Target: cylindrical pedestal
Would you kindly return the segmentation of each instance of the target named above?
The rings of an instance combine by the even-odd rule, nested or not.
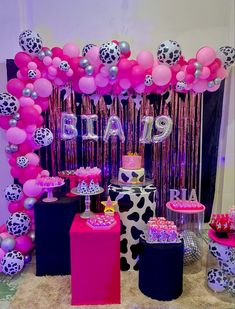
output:
[[[150,244],[145,242],[147,241],[140,239],[141,250],[139,258],[139,288],[143,294],[154,299],[167,301],[172,300],[177,298],[181,295],[183,288],[183,261],[184,247],[183,242],[179,243],[165,244]]]

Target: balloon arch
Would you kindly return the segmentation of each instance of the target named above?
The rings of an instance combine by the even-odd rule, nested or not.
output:
[[[17,77],[7,81],[7,92],[0,93],[0,127],[6,130],[6,136],[8,143],[5,150],[7,154],[12,177],[18,180],[18,184],[10,184],[5,190],[5,198],[9,202],[8,209],[11,214],[6,223],[0,227],[0,272],[12,275],[22,270],[25,264],[31,260],[30,253],[34,246],[34,204],[43,192],[36,184],[36,180],[39,175],[48,175],[48,171],[42,170],[38,155],[33,152],[41,147],[50,145],[53,140],[53,134],[48,128],[42,127],[44,120],[41,113],[47,109],[50,96],[54,87],[69,88],[79,93],[90,95],[96,93],[100,95],[110,94],[115,95],[126,93],[153,93],[162,94],[169,89],[184,93],[191,91],[199,93],[216,91],[220,86],[221,81],[228,75],[228,68],[235,61],[235,49],[231,47],[222,47],[217,51],[210,47],[203,47],[198,50],[195,57],[187,60],[183,57],[180,45],[176,41],[168,40],[161,43],[157,50],[156,57],[149,51],[140,51],[135,59],[130,59],[131,51],[128,42],[112,40],[99,46],[92,44],[85,45],[80,55],[79,47],[72,43],[65,44],[63,48],[55,47],[51,49],[44,47],[40,35],[30,30],[26,30],[19,35],[19,43],[23,51],[16,54],[14,60],[18,68]]]

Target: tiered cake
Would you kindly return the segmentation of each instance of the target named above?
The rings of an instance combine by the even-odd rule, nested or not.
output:
[[[122,166],[123,167],[119,168],[118,181],[122,183],[133,184],[139,184],[144,182],[145,180],[145,172],[144,168],[141,167],[141,156],[135,153],[128,153],[128,155],[126,155],[122,156]]]
[[[96,167],[92,168],[88,167],[87,168],[81,167],[75,171],[75,176],[76,174],[78,183],[77,185],[77,192],[81,194],[94,194],[100,191],[100,187],[99,183],[101,180],[101,171],[100,169]]]

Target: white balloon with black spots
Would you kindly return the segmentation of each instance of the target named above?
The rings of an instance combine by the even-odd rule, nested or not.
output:
[[[18,167],[23,168],[27,167],[29,163],[29,159],[28,158],[24,156],[19,156],[21,157],[17,157],[16,162]]]
[[[18,100],[12,95],[8,93],[4,92],[0,93],[0,115],[10,115],[15,114],[18,110],[20,105],[19,104]]]
[[[19,37],[19,44],[22,49],[27,53],[33,56],[37,55],[41,50],[43,45],[42,40],[39,34],[31,30],[26,30],[21,33]]]
[[[120,53],[120,48],[116,43],[112,42],[108,42],[103,44],[102,44],[99,50],[99,53],[100,59],[104,65],[114,65],[119,61],[121,52]]]
[[[169,65],[174,65],[178,61],[181,56],[181,48],[179,44],[176,41],[172,40],[167,40],[163,42],[162,42],[158,48],[157,51],[157,57],[160,62]]]
[[[34,141],[34,142],[42,147],[47,146],[51,144],[53,140],[53,133],[47,128],[37,128],[34,132],[32,137]]]
[[[91,43],[86,45],[85,45],[82,50],[82,56],[85,57],[88,52],[92,47],[96,46],[96,45]]]
[[[17,184],[10,184],[12,185],[8,185],[4,191],[5,197],[6,200],[9,201],[17,201],[21,199],[23,195],[23,191],[21,186]]]
[[[219,264],[221,269],[225,274],[233,276],[234,274],[235,276],[235,255],[233,256],[227,261],[219,261]]]
[[[68,62],[66,61],[61,61],[59,67],[60,70],[66,72],[70,69],[70,66]]]
[[[24,266],[24,257],[21,252],[14,250],[5,254],[5,255],[2,259],[1,264],[2,268],[2,272],[6,275],[14,275],[22,270]]]
[[[151,86],[153,83],[153,79],[151,75],[146,75],[145,78],[145,82],[144,82],[146,86]]]
[[[175,87],[175,88],[177,92],[182,92],[180,91],[184,90],[187,85],[184,81],[178,81]]]
[[[216,268],[211,268],[213,269],[210,269],[207,275],[207,283],[209,288],[216,292],[224,292],[228,284],[228,280],[227,278],[220,269]]]
[[[16,236],[19,236],[27,234],[30,228],[31,221],[29,217],[25,213],[21,212],[15,212],[9,217],[6,223],[7,230],[9,234]]]
[[[225,246],[218,243],[212,240],[210,240],[209,245],[209,250],[214,257],[218,260],[226,262],[227,261],[232,257],[233,253],[233,251],[231,247]]]
[[[28,69],[28,78],[31,79],[36,79],[36,76],[37,74],[35,70],[30,69],[29,71]]]
[[[231,66],[235,61],[235,48],[227,46],[223,46],[225,47],[221,47],[217,52],[217,57],[220,58],[225,68],[227,68]]]
[[[231,277],[229,280],[228,285],[227,287],[229,292],[235,297],[235,277]]]

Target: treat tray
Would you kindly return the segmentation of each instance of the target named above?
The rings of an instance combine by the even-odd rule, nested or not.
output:
[[[71,190],[70,192],[77,195],[82,196],[94,196],[100,194],[104,192],[104,190],[101,186],[100,189],[98,192],[94,193],[85,193],[83,194],[78,192],[77,188],[76,187],[72,189]]]
[[[145,182],[141,183],[131,184],[119,182],[117,178],[112,178],[110,181],[111,184],[116,186],[125,187],[145,187],[149,185],[152,185],[153,184],[153,180],[149,179],[145,179]]]
[[[37,185],[37,186],[42,188],[43,189],[52,189],[63,186],[65,183],[64,181],[63,183],[51,186],[46,186],[38,184]]]

